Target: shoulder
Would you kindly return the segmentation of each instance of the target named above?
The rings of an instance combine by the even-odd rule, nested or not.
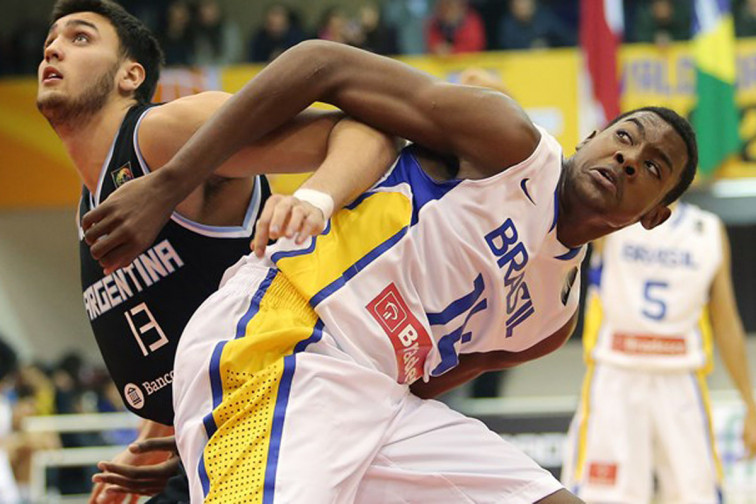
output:
[[[155,169],[160,167],[173,157],[178,150],[225,102],[231,95],[227,93],[211,91],[177,99],[173,101],[151,108],[145,115],[139,127],[138,136],[139,147],[150,169]]]

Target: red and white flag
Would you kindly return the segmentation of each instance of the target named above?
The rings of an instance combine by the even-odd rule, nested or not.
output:
[[[595,129],[602,127],[620,113],[620,90],[618,73],[617,52],[622,40],[624,28],[624,20],[622,0],[581,0],[580,23],[580,43],[583,52],[584,70],[580,112],[580,126],[581,134],[586,134]]]

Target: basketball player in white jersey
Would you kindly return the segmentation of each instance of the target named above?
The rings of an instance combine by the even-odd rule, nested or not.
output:
[[[561,504],[580,502],[531,460],[476,422],[426,399],[489,370],[514,366],[556,350],[573,330],[578,299],[578,269],[585,242],[637,222],[650,229],[669,218],[668,205],[684,191],[694,176],[697,154],[694,136],[687,122],[669,109],[649,108],[634,111],[587,139],[567,161],[555,139],[531,122],[518,105],[501,94],[480,88],[446,84],[393,60],[336,44],[309,41],[283,54],[224,106],[163,169],[173,175],[180,174],[181,186],[168,187],[155,177],[145,176],[140,183],[179,194],[191,187],[194,179],[239,149],[238,130],[264,133],[316,100],[331,103],[367,123],[416,143],[404,149],[388,175],[349,206],[333,215],[322,234],[301,244],[282,239],[262,257],[249,256],[227,272],[223,286],[201,306],[188,325],[177,353],[175,409],[179,451],[188,469],[193,503],[206,502],[491,502]],[[170,211],[124,186],[123,198],[154,208],[153,214]],[[91,214],[94,221],[122,214],[121,205],[103,205]]]
[[[81,239],[83,292],[92,292],[88,285],[111,285],[98,301],[85,295],[94,333],[109,369],[121,392],[128,389],[124,384],[142,384],[158,376],[163,382],[133,397],[123,394],[126,405],[148,420],[143,435],[168,434],[173,415],[170,387],[175,347],[185,323],[204,297],[216,289],[223,271],[247,251],[257,222],[257,245],[263,248],[269,236],[298,235],[299,240],[322,229],[325,216],[321,209],[295,198],[280,198],[276,213],[261,213],[261,200],[268,197],[267,183],[258,175],[264,172],[307,171],[322,167],[307,184],[328,194],[329,202],[338,206],[358,195],[382,174],[396,155],[388,136],[333,113],[307,111],[263,139],[254,139],[214,173],[208,173],[190,194],[169,203],[177,209],[170,223],[161,224],[161,244],[148,239],[138,246],[169,246],[174,263],[167,274],[137,277],[145,270],[140,261],[128,275],[114,276],[117,269],[132,262],[115,264],[113,259],[129,253],[130,247],[119,247],[105,259],[98,252],[119,236],[140,234],[124,225],[114,230],[115,221],[100,220],[90,230],[109,234],[98,241]],[[105,0],[63,0],[56,2],[39,69],[38,107],[62,140],[84,184],[81,213],[107,200],[118,199],[118,190],[125,182],[136,183],[143,173],[161,174],[161,166],[231,95],[210,91],[164,104],[150,104],[159,75],[161,51],[152,33],[119,5]],[[129,310],[145,320],[142,306],[150,306],[149,325],[130,318]],[[136,463],[144,460],[127,452],[118,460]],[[104,496],[100,484],[94,495],[102,502],[119,498]],[[145,193],[146,198],[158,200],[169,194]],[[127,287],[132,278],[131,289],[115,288],[114,277]]]
[[[561,480],[588,503],[647,504],[652,502],[654,473],[659,484],[658,502],[669,504],[699,503],[710,504],[721,503],[722,472],[715,445],[705,376],[711,369],[714,342],[745,404],[744,445],[750,455],[756,454],[756,410],[746,357],[744,331],[738,315],[731,282],[729,242],[723,225],[717,216],[683,202],[675,207],[669,221],[649,232],[635,225],[601,239],[592,259],[591,281],[583,342],[588,367],[581,402],[570,429],[568,448]]]

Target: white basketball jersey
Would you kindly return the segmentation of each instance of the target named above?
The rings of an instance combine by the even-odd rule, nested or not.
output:
[[[421,168],[409,149],[405,149],[388,175],[354,203],[333,215],[322,234],[299,246],[285,239],[269,249],[268,257],[311,304],[338,345],[356,359],[406,383],[439,375],[457,366],[459,353],[526,350],[561,328],[576,311],[579,296],[578,269],[584,249],[567,249],[556,239],[556,190],[562,167],[561,146],[542,129],[541,140],[529,159],[498,174],[482,180],[433,181]]]
[[[606,237],[597,270],[592,271],[592,296],[586,321],[585,345],[589,356],[598,361],[641,369],[697,369],[706,365],[711,355],[711,343],[705,309],[713,279],[722,262],[721,223],[716,216],[697,207],[681,203],[676,206],[667,222],[650,231],[637,224]],[[590,326],[598,329],[595,335],[590,335]]]

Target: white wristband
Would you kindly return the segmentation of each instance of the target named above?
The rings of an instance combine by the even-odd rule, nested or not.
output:
[[[314,189],[300,188],[294,192],[293,196],[300,200],[308,203],[316,207],[322,211],[325,220],[328,220],[332,215],[334,208],[334,199],[328,194]]]

